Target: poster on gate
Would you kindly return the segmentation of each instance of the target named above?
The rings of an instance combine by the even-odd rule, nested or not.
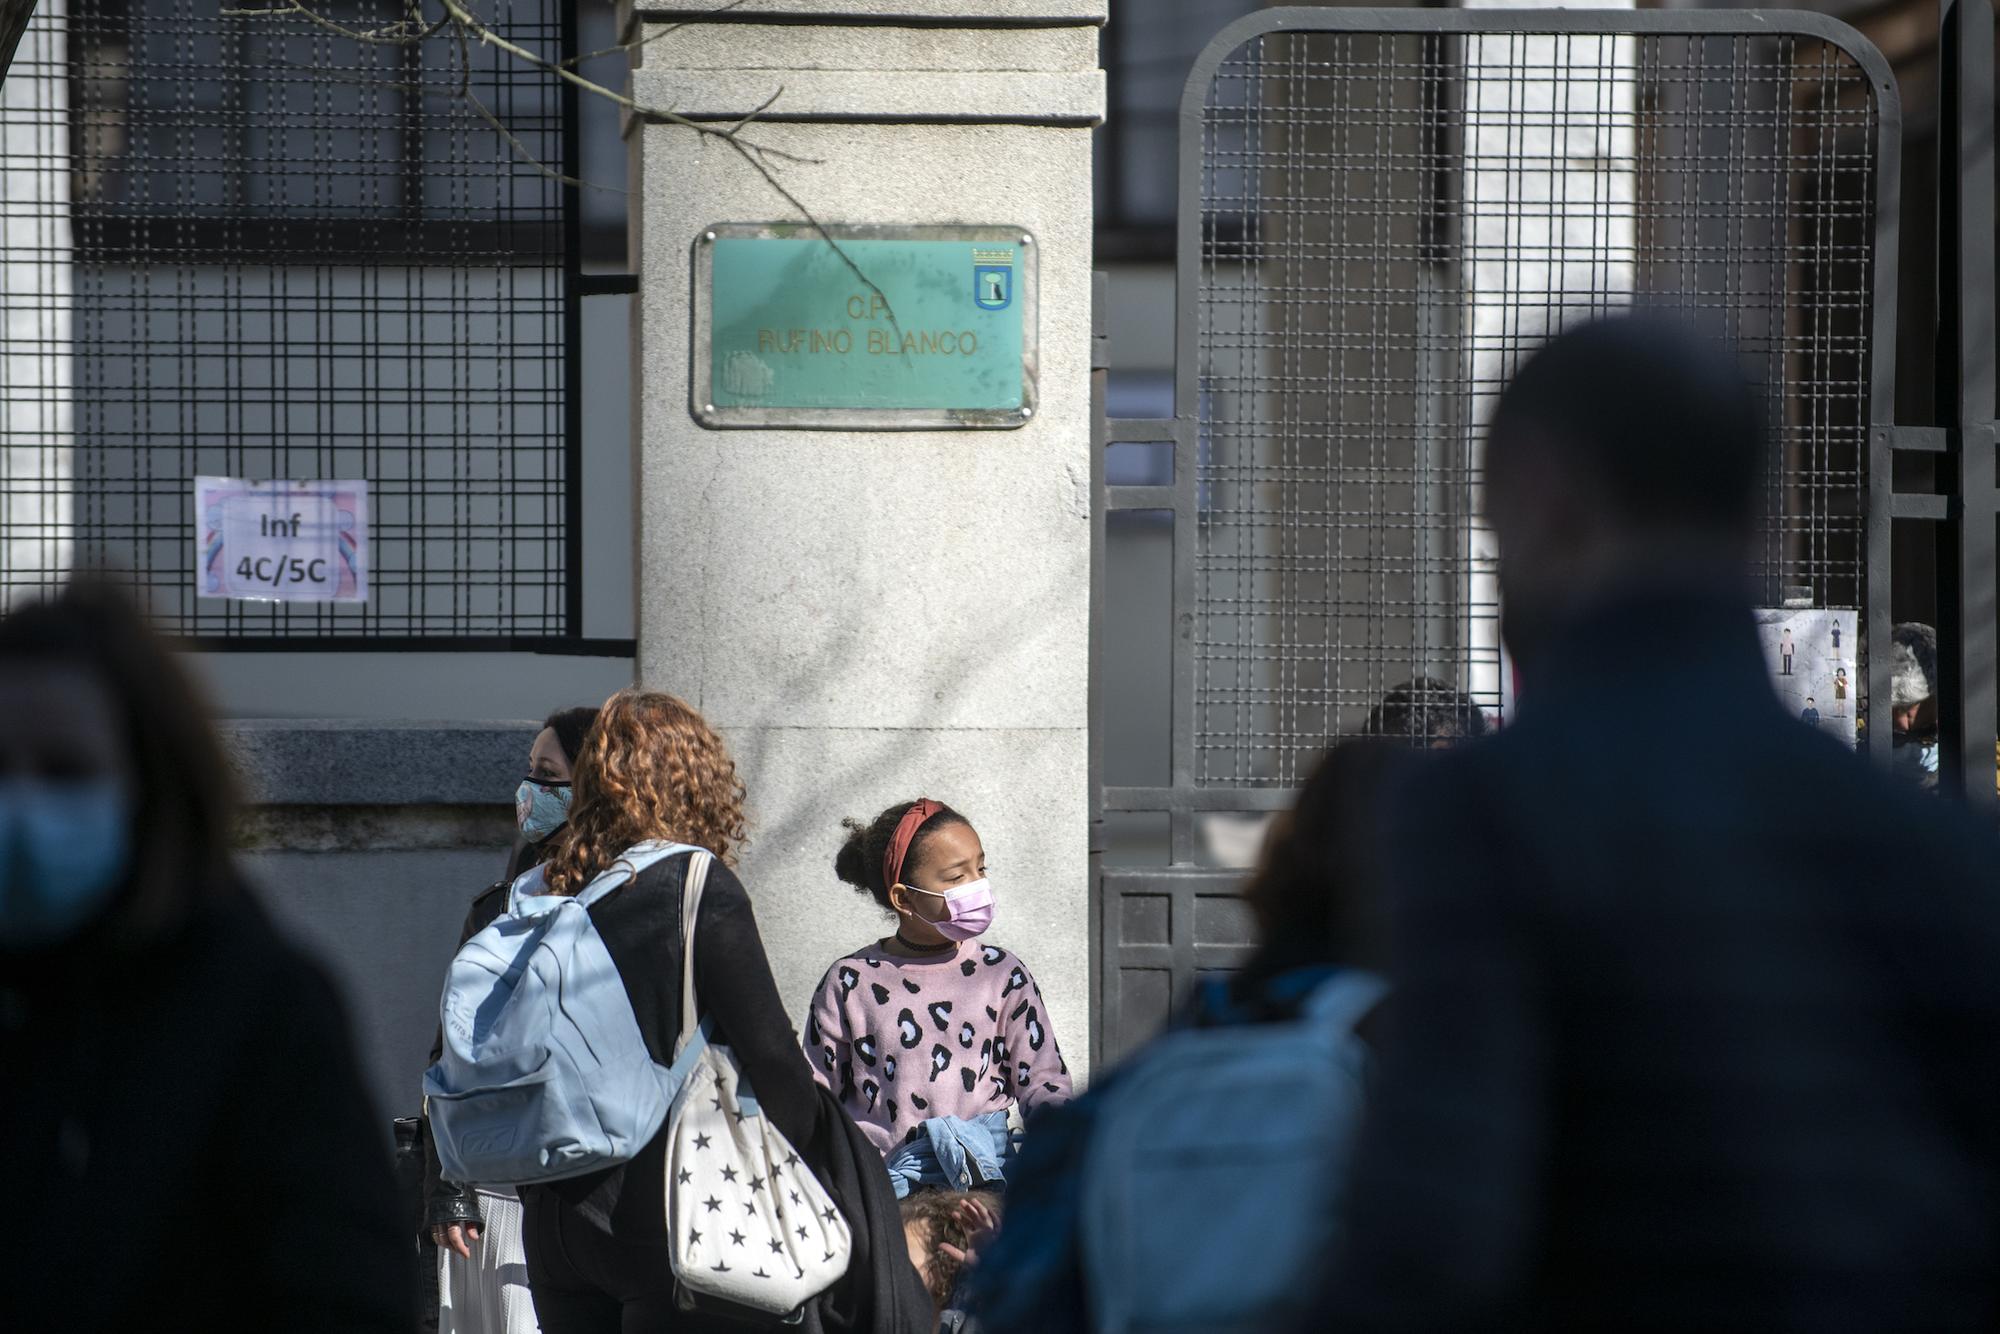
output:
[[[201,475],[195,479],[196,549],[195,586],[198,596],[242,600],[355,603],[368,600],[368,489],[366,481],[258,481]]]
[[[1778,697],[1792,716],[1852,746],[1855,742],[1859,700],[1856,632],[1859,614],[1853,609],[1799,608],[1760,608],[1756,613],[1759,635]]]

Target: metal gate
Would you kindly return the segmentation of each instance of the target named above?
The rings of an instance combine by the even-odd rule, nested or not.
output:
[[[583,637],[581,299],[595,289],[581,268],[577,89],[490,44],[393,35],[414,8],[376,0],[229,12],[198,0],[71,0],[42,7],[7,78],[0,136],[9,253],[0,284],[11,306],[0,354],[0,608],[44,592],[74,566],[107,568],[182,643],[208,649],[629,651],[629,645]],[[193,578],[196,475],[368,480],[372,492],[371,598],[366,605],[225,601],[203,596]],[[495,0],[481,20],[510,42],[566,60],[578,52],[576,5],[545,0]]]
[[[1734,343],[1768,392],[1773,455],[1758,573],[1767,605],[1856,608],[1870,644],[1887,642],[1890,517],[1951,524],[1963,586],[1985,592],[1983,630],[1941,626],[1957,666],[1949,752],[1992,793],[1993,394],[1990,320],[1963,340],[1956,392],[1986,431],[1900,430],[1892,422],[1901,102],[1887,61],[1848,26],[1812,12],[1645,12],[1271,9],[1225,28],[1194,66],[1182,107],[1174,417],[1104,421],[1099,440],[1096,592],[1102,598],[1106,516],[1152,511],[1171,527],[1171,718],[1167,782],[1143,787],[1092,782],[1098,829],[1150,822],[1152,851],[1096,867],[1098,1047],[1110,1059],[1153,1030],[1197,976],[1238,966],[1251,943],[1234,870],[1207,852],[1211,828],[1282,808],[1329,741],[1364,733],[1389,694],[1504,717],[1512,701],[1498,630],[1493,544],[1478,515],[1478,442],[1495,398],[1521,358],[1554,328],[1635,302],[1685,309]],[[1990,9],[1947,18],[1986,26],[1959,44],[1961,84],[1987,87],[1983,134],[1966,136],[1965,153],[1985,152],[1982,217],[1940,251],[1972,256],[1962,279],[1992,295],[1991,72],[1967,73],[1992,46]],[[1952,497],[1894,493],[1897,450],[1948,452],[1962,461]],[[1170,481],[1142,486],[1104,484],[1105,450],[1137,446],[1171,460]],[[1858,663],[1869,736],[1889,735],[1886,653]],[[1093,680],[1100,695],[1119,646],[1099,638]]]

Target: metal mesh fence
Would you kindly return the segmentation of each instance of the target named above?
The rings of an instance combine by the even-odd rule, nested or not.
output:
[[[568,525],[566,255],[563,103],[556,80],[516,58],[445,32],[414,45],[356,39],[327,25],[370,30],[405,17],[401,0],[314,0],[321,24],[293,14],[225,15],[213,0],[44,0],[5,86],[0,131],[6,329],[0,353],[0,606],[46,586],[71,565],[102,566],[130,581],[164,629],[220,639],[553,637],[566,633],[573,548]],[[195,595],[192,480],[198,473],[264,479],[366,479],[372,491],[371,597],[365,607],[225,602]],[[559,0],[481,0],[478,16],[506,39],[554,59],[564,34]]]
[[[1765,35],[1385,32],[1280,32],[1253,38],[1222,61],[1208,90],[1200,129],[1203,250],[1197,287],[1201,527],[1195,551],[1194,778],[1206,786],[1295,786],[1329,739],[1376,730],[1441,736],[1500,719],[1511,701],[1498,633],[1493,541],[1479,519],[1482,426],[1508,376],[1551,330],[1634,301],[1689,310],[1734,345],[1769,394],[1774,455],[1759,571],[1768,605],[1861,606],[1865,591],[1866,436],[1878,114],[1870,81],[1845,53],[1815,38]]]

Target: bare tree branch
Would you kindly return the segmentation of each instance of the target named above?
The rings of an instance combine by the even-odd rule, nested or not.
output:
[[[511,130],[473,94],[467,92],[463,95],[470,108],[508,143],[520,157],[545,177],[563,185],[584,188],[590,184],[576,177],[561,173],[541,162]],[[614,187],[599,187],[609,189]]]
[[[733,141],[737,139],[740,131],[767,110],[782,96],[784,89],[781,84],[766,100],[735,123],[723,137]]]
[[[457,0],[440,0],[461,30],[480,41],[642,116],[660,119],[718,138],[732,137],[741,126],[729,130],[681,116],[671,111],[648,107],[625,95],[576,73],[504,38],[485,25]],[[785,161],[807,165],[821,165],[820,160],[761,145],[760,151]]]
[[[285,5],[258,9],[226,8],[219,11],[222,17],[301,17],[343,38],[369,44],[409,46],[424,42],[450,21],[448,16],[426,30],[406,19],[372,30],[354,29],[327,18],[296,0]]]
[[[666,108],[651,107],[576,72],[574,66],[594,58],[634,49],[686,26],[686,22],[675,24],[640,41],[554,62],[503,37],[479,19],[461,0],[439,0],[443,16],[432,25],[422,22],[422,0],[408,0],[407,18],[373,30],[352,29],[316,13],[301,0],[289,0],[284,4],[255,9],[224,9],[223,15],[237,17],[299,17],[346,38],[369,44],[413,46],[450,27],[459,77],[453,96],[465,101],[474,114],[496,131],[513,152],[544,176],[566,186],[583,187],[588,183],[545,165],[472,91],[470,45],[473,39],[644,118],[666,122],[727,144],[825,241],[855,278],[882,302],[890,325],[900,341],[902,332],[887,297],[803,201],[779,179],[773,162],[800,165],[824,165],[821,160],[746,138],[742,133],[783,97],[782,84],[765,101],[739,119],[726,123],[696,120]],[[711,12],[722,13],[747,1],[730,0]]]

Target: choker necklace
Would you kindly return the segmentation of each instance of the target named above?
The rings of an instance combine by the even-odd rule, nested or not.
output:
[[[922,945],[907,939],[899,929],[895,934],[894,939],[905,948],[921,954],[942,954],[955,948],[954,942],[946,941],[937,945]]]

